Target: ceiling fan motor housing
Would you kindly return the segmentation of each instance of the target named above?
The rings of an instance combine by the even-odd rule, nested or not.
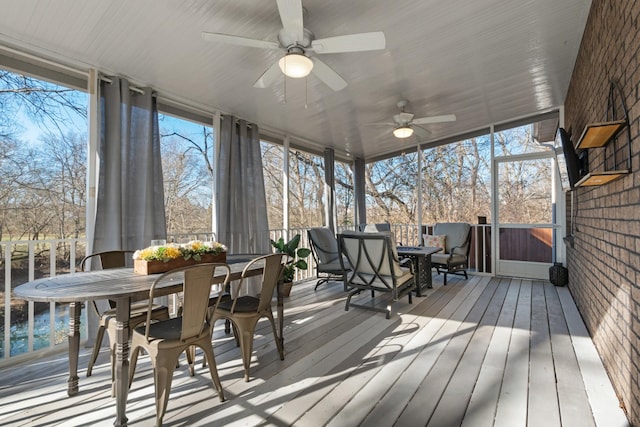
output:
[[[301,49],[303,54],[305,53],[305,49],[310,47],[311,43],[314,38],[313,33],[307,29],[303,29],[303,40],[296,40],[295,35],[288,33],[284,28],[279,31],[278,36],[278,40],[282,47],[288,50],[295,48]]]

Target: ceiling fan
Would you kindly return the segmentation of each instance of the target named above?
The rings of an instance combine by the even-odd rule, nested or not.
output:
[[[208,32],[202,32],[203,40],[232,44],[238,46],[277,50],[284,50],[286,54],[266,70],[253,85],[257,88],[265,88],[271,85],[282,72],[287,76],[295,78],[305,77],[311,72],[336,92],[347,86],[347,82],[337,73],[327,65],[316,57],[307,54],[322,54],[380,50],[385,48],[386,40],[383,32],[370,32],[316,39],[311,31],[304,28],[302,0],[276,0],[279,13],[283,27],[278,34],[278,42],[254,39],[233,35]]]
[[[402,100],[397,103],[397,107],[400,109],[400,113],[393,116],[393,123],[372,123],[372,125],[376,125],[393,126],[393,134],[398,138],[407,138],[411,136],[415,133],[418,137],[426,137],[430,135],[430,132],[419,125],[431,124],[445,122],[451,122],[456,120],[456,116],[452,114],[419,118],[414,119],[414,114],[405,111],[407,104],[407,100]]]

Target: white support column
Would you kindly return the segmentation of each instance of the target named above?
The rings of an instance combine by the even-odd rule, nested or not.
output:
[[[283,142],[283,173],[282,177],[283,183],[282,182],[283,198],[283,224],[284,234],[283,236],[285,241],[289,241],[289,170],[289,149],[290,143],[289,136],[285,135]]]
[[[497,179],[498,175],[497,166],[495,159],[495,138],[494,133],[495,131],[493,123],[490,127],[490,142],[491,164],[491,196],[490,194],[491,202],[491,243],[491,271],[493,276],[495,276],[498,263],[497,260],[497,250],[499,237],[497,232],[498,228],[498,202],[496,199],[498,195],[497,186],[498,186]]]
[[[216,111],[215,115],[214,115],[212,124],[214,131],[215,142],[214,143],[214,152],[212,162],[214,169],[212,177],[212,207],[211,230],[215,235],[215,240],[218,241],[218,232],[217,209],[218,191],[216,179],[216,172],[218,165],[218,160],[220,153],[221,125],[221,120],[222,120],[220,111]]]
[[[418,238],[418,245],[422,244],[422,234],[423,216],[422,187],[424,177],[422,172],[423,158],[423,154],[420,145],[418,145],[417,150],[417,174],[418,172],[417,181],[416,193],[417,207],[417,218],[418,228],[417,232]]]
[[[86,223],[86,254],[93,253],[93,245],[97,199],[97,191],[99,172],[99,155],[98,150],[100,134],[99,104],[100,100],[100,95],[99,91],[100,83],[100,77],[96,69],[90,69],[88,77],[88,94],[89,94],[87,115],[88,119],[88,136],[87,159],[88,161],[86,179],[86,194],[87,194],[85,219]],[[89,348],[93,346],[97,333],[99,320],[93,310],[87,310],[87,340],[84,347]],[[104,344],[109,340],[103,340]],[[85,306],[89,307],[88,302]]]
[[[572,233],[568,233],[566,211],[566,195],[563,190],[559,176],[559,170],[556,164],[554,176],[555,180],[552,186],[553,190],[554,200],[551,202],[555,204],[555,225],[558,226],[554,228],[556,238],[555,245],[556,257],[555,261],[562,262],[566,267],[566,244],[562,238]],[[559,127],[564,128],[565,124],[564,109],[564,105],[559,108]],[[573,207],[573,199],[574,195],[571,191],[571,197],[572,209]]]
[[[86,250],[87,254],[92,253],[96,210],[96,203],[99,168],[98,147],[100,132],[99,125],[99,76],[96,69],[90,69],[88,79],[88,94],[89,94],[87,115],[88,119],[88,140],[87,153],[88,167],[86,177],[86,192],[87,196],[86,207],[86,239],[87,237]]]

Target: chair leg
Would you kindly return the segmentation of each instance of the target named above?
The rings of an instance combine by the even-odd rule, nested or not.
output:
[[[240,341],[241,352],[245,374],[245,381],[249,382],[249,375],[253,346],[253,341],[255,329],[258,319],[252,318],[244,319],[238,317],[234,323],[238,329]]]
[[[151,358],[156,358],[154,370],[155,395],[156,405],[156,426],[162,426],[162,419],[165,414],[171,387],[176,361],[182,352],[181,348],[174,351],[163,351],[156,354],[150,354]]]
[[[445,271],[443,272],[444,278],[444,285],[442,286],[446,286],[447,284],[447,272]]]
[[[105,331],[104,325],[101,325],[98,329],[97,334],[94,345],[92,354],[88,364],[86,376],[90,377],[92,373],[92,369],[96,361],[99,354],[103,339]]]
[[[212,346],[210,345],[201,346],[205,356],[205,360],[208,360],[209,369],[213,384],[218,393],[219,398],[220,402],[226,401],[225,399],[220,379],[218,373]]]
[[[237,347],[241,346],[240,345],[239,336],[237,329],[237,328],[234,323],[229,321],[231,320],[225,319],[225,333],[226,331],[226,323],[229,322],[231,326],[230,327],[233,333],[235,342]],[[202,368],[206,368],[207,364],[207,360],[205,357],[202,364]],[[212,332],[213,334],[213,330],[212,328]]]
[[[185,352],[190,376],[194,376],[195,374],[194,361],[195,363],[195,346],[190,346]],[[178,366],[178,362],[176,362],[176,367]]]
[[[348,311],[351,299],[354,295],[360,294],[361,290],[360,289],[356,289],[348,294],[347,301],[346,299],[345,311]]]
[[[140,347],[136,347],[131,349],[130,357],[129,376],[129,390],[131,387],[136,368],[138,356],[140,351]]]
[[[275,340],[278,352],[279,352],[280,360],[284,360],[284,353],[281,340],[279,339],[275,323],[274,318],[272,313],[267,313],[267,317],[269,318],[272,328],[273,335]]]
[[[329,281],[328,279],[324,278],[318,280],[314,288],[314,291],[317,290],[318,286]]]

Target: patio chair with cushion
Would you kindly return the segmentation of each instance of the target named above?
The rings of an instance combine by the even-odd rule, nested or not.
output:
[[[273,334],[280,359],[284,361],[284,353],[281,340],[276,330],[272,307],[272,302],[278,282],[281,278],[283,266],[287,258],[286,254],[277,253],[255,258],[246,266],[239,281],[234,282],[231,286],[230,297],[220,292],[220,297],[215,306],[209,309],[212,315],[211,328],[218,319],[227,319],[232,322],[236,335],[240,342],[241,352],[245,374],[245,381],[249,381],[249,371],[253,347],[254,334],[257,323],[263,317],[268,318],[271,324]],[[240,295],[240,290],[245,280],[249,277],[247,273],[255,263],[264,263],[261,285],[258,297],[248,295]]]
[[[87,367],[87,377],[92,376],[92,369],[98,357],[102,343],[105,331],[106,329],[109,339],[110,355],[111,361],[112,379],[114,378],[116,331],[115,326],[116,310],[114,301],[99,300],[95,300],[91,302],[94,310],[99,319],[99,323],[92,354]],[[91,258],[92,262],[91,268],[95,270],[99,267],[103,269],[119,268],[127,266],[127,258],[131,259],[133,251],[120,250],[95,253],[85,256],[80,263],[80,268],[83,272],[88,267],[87,263]],[[149,307],[148,302],[144,301],[131,304],[129,325],[132,330],[138,325],[146,320]],[[158,304],[151,304],[151,318],[155,320],[164,320],[169,319],[169,314],[168,307]],[[101,265],[93,264],[99,260]]]
[[[320,284],[335,280],[343,282],[344,290],[347,291],[346,282],[346,272],[350,270],[348,266],[348,262],[339,251],[337,239],[331,230],[325,227],[317,227],[308,230],[308,237],[317,269],[317,276],[318,280],[314,289],[315,291]]]
[[[214,357],[212,342],[212,322],[209,307],[209,297],[212,286],[213,277],[218,275],[215,270],[221,270],[226,277],[219,286],[223,290],[229,282],[231,268],[226,264],[203,263],[171,270],[155,280],[149,291],[149,302],[145,325],[134,329],[132,334],[131,357],[129,376],[129,386],[131,387],[139,354],[142,349],[149,355],[153,368],[156,408],[156,424],[160,426],[166,410],[174,372],[180,355],[184,351],[189,352],[192,345],[202,349],[208,364],[212,380],[220,401],[225,400]],[[183,315],[167,320],[152,323],[151,312],[152,300],[156,295],[156,291],[163,283],[172,280],[183,280]]]
[[[424,235],[423,238],[426,247],[434,244],[427,241],[439,241],[441,245],[443,240],[443,252],[438,253],[431,255],[431,260],[432,266],[436,268],[438,274],[444,273],[444,284],[446,287],[448,274],[462,275],[467,279],[468,260],[469,256],[471,236],[471,226],[467,223],[437,223],[433,228],[433,235]]]
[[[352,306],[386,313],[387,320],[391,315],[391,304],[383,308],[377,306],[351,303],[351,298],[364,290],[370,291],[373,299],[376,292],[388,293],[395,302],[407,294],[409,303],[412,303],[411,292],[415,287],[414,275],[410,268],[401,267],[396,250],[396,244],[391,233],[344,232],[338,235],[338,240],[341,251],[348,259],[352,269],[347,275],[347,286],[354,289],[348,296],[346,303],[345,310]]]

